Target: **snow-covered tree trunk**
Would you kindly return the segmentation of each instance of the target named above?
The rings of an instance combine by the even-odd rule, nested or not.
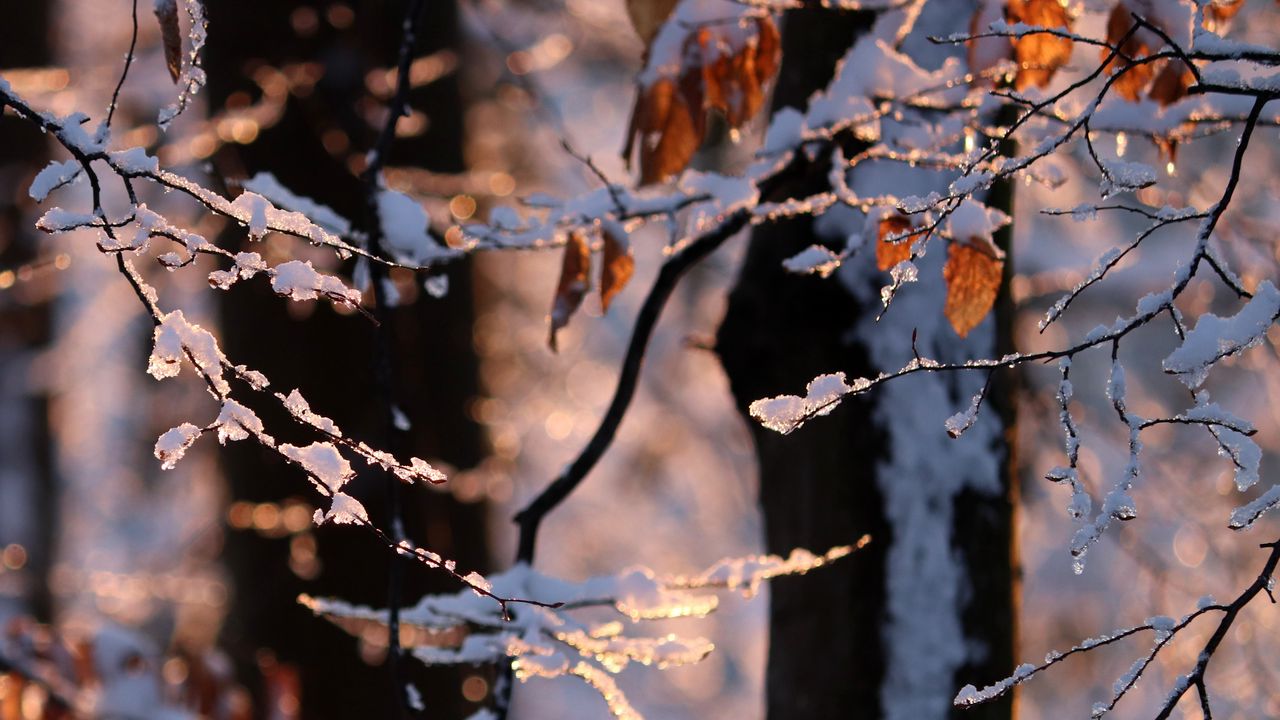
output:
[[[830,572],[782,580],[772,585],[767,700],[769,718],[879,717],[924,720],[951,716],[954,688],[975,678],[1005,674],[1013,667],[1015,546],[1012,530],[1012,409],[1007,379],[996,374],[988,399],[1000,411],[984,413],[961,439],[949,439],[942,421],[970,403],[973,379],[926,374],[880,393],[848,400],[830,416],[783,437],[750,421],[760,463],[760,496],[769,551],[837,544],[870,532],[873,542],[857,557]],[[874,252],[858,253],[835,282],[785,272],[781,262],[817,242],[842,247],[847,233],[838,219],[802,217],[756,228],[718,339],[718,349],[740,408],[839,367],[851,376],[873,376],[911,361],[914,348],[928,357],[999,356],[1008,345],[1008,301],[1000,302],[996,320],[983,323],[962,342],[938,312],[945,289],[940,277],[899,297],[881,321],[879,290],[888,275],[876,276]],[[783,31],[783,64],[773,106],[803,108],[812,93],[824,86],[852,41],[871,29],[869,17],[817,9],[789,11]],[[787,188],[788,197],[802,196],[824,185],[829,165],[820,157],[801,187]],[[943,251],[921,259],[920,274],[939,273]],[[1009,717],[1009,702],[983,708],[985,714],[964,717]],[[875,185],[874,168],[851,182]]]

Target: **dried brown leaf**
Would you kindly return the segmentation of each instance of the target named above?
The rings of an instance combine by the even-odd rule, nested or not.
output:
[[[732,129],[741,128],[762,109],[765,103],[765,87],[776,75],[780,60],[780,35],[771,17],[756,18],[754,37],[734,50],[714,25],[697,29],[685,39],[682,56],[684,64],[678,77],[664,77],[639,90],[623,154],[628,163],[637,145],[643,185],[660,182],[680,172],[687,166],[706,135],[708,112],[718,111]],[[633,12],[633,19],[652,10],[649,5],[638,6]]]
[[[578,231],[571,234],[565,246],[560,277],[555,294],[550,319],[549,346],[553,351],[557,351],[557,332],[568,324],[570,318],[579,307],[589,287],[590,261],[590,249],[584,233]]]
[[[757,78],[760,85],[766,85],[776,77],[781,61],[781,38],[780,33],[772,18],[765,16],[757,19],[757,38],[755,67],[757,72]]]
[[[1001,284],[1004,262],[996,257],[995,248],[989,241],[983,241],[976,238],[967,243],[954,242],[950,245],[948,257],[943,273],[948,288],[945,309],[945,314],[957,334],[963,338],[985,318],[993,306]]]
[[[910,219],[900,213],[896,213],[885,217],[880,221],[878,231],[878,240],[876,250],[877,267],[882,271],[889,270],[901,262],[909,259],[912,238],[902,239],[892,243],[888,238],[907,232],[913,228]]]
[[[1149,91],[1148,96],[1159,103],[1163,107],[1176,102],[1187,95],[1188,90],[1194,82],[1194,74],[1180,61],[1170,61],[1165,63],[1161,70],[1157,73]]]
[[[625,288],[634,273],[635,262],[629,239],[616,237],[614,232],[607,229],[603,233],[604,246],[603,253],[603,265],[601,273],[601,301],[602,309],[607,312],[613,298]]]
[[[637,124],[642,185],[660,182],[684,170],[702,141],[685,93],[678,91],[674,83],[666,78],[653,84],[645,94],[637,111],[642,119]]]
[[[1046,34],[1036,34],[1013,39],[1014,57],[1020,68],[1014,83],[1016,90],[1022,90],[1033,85],[1043,88],[1048,85],[1054,73],[1070,60],[1073,44],[1070,39]],[[1007,12],[1009,22],[1020,22],[1030,25],[1070,30],[1072,20],[1065,7],[1056,0],[1009,0]]]
[[[700,107],[704,110],[714,109],[720,111],[723,116],[728,117],[730,112],[730,97],[733,91],[733,71],[732,59],[726,56],[722,56],[701,65],[700,71],[696,76],[692,70],[685,77],[700,80],[704,98],[702,104],[694,107]]]
[[[1217,0],[1216,2],[1212,2],[1207,6],[1203,23],[1206,28],[1212,31],[1221,33],[1244,5],[1244,0]]]
[[[1154,75],[1154,69],[1150,63],[1129,66],[1125,71],[1128,62],[1118,57],[1109,62],[1106,69],[1109,73],[1124,72],[1112,85],[1118,94],[1131,101],[1136,102],[1140,100],[1144,90]],[[1122,39],[1134,24],[1130,9],[1121,1],[1112,10],[1109,16],[1107,26],[1107,42],[1115,46]],[[1122,53],[1131,58],[1143,56],[1149,53],[1149,47],[1139,40],[1135,33],[1120,48]],[[1110,54],[1109,48],[1101,48],[1100,57],[1104,59]]]
[[[180,30],[176,0],[162,0],[154,4],[154,11],[160,26],[162,45],[166,63],[171,78],[174,83],[178,82],[182,67],[182,34]]]
[[[707,124],[707,114],[703,109],[713,106],[715,94],[720,91],[720,86],[707,78],[707,69],[703,67],[688,70],[682,75],[678,86],[680,94],[684,102],[684,107],[689,110],[693,133],[698,139],[698,145],[705,136]],[[694,149],[696,153],[696,144]]]
[[[725,114],[730,127],[737,129],[743,127],[760,109],[764,103],[764,88],[757,74],[755,47],[749,47],[733,58],[733,69],[738,92],[732,96],[738,101],[730,103],[730,112]]]

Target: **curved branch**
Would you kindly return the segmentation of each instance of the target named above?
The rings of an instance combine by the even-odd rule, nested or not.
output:
[[[572,463],[514,518],[520,529],[516,562],[533,563],[538,529],[543,519],[572,493],[599,461],[611,444],[634,396],[647,347],[662,311],[684,273],[753,221],[753,211],[749,207],[732,211],[714,228],[683,243],[663,265],[637,316],[612,400],[594,435]],[[775,172],[758,183],[758,191],[762,203],[787,182],[808,168],[802,154],[797,153]]]
[[[1280,562],[1280,541],[1260,545],[1271,551],[1262,571],[1250,586],[1231,603],[1224,608],[1224,614],[1213,634],[1205,644],[1191,673],[1180,679],[1155,720],[1165,720],[1170,717],[1174,709],[1185,693],[1192,687],[1197,687],[1206,718],[1210,716],[1208,710],[1209,704],[1207,690],[1205,686],[1205,674],[1209,664],[1240,612],[1260,594],[1265,591],[1275,604],[1275,598],[1270,595],[1275,573]]]
[[[747,225],[751,217],[750,210],[743,209],[732,214],[713,230],[695,239],[663,265],[637,316],[612,400],[594,435],[571,465],[531,502],[514,517],[520,528],[517,562],[533,563],[537,534],[542,520],[572,493],[599,461],[612,442],[634,396],[647,347],[662,311],[683,274]]]

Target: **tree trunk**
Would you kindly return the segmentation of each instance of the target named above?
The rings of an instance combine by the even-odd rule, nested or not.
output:
[[[773,582],[766,689],[768,718],[798,720],[840,717],[939,719],[954,714],[949,702],[961,684],[990,682],[1011,672],[1014,618],[1011,449],[1012,409],[1006,378],[996,378],[984,421],[998,426],[985,438],[986,476],[961,482],[902,467],[923,464],[913,453],[929,454],[924,440],[943,432],[944,409],[929,427],[912,427],[909,416],[897,420],[885,397],[894,384],[845,401],[832,415],[814,420],[787,437],[778,435],[748,418],[757,450],[767,551],[785,554],[797,546],[819,551],[870,534],[873,542],[853,557],[823,571]],[[870,377],[887,368],[876,332],[897,328],[882,341],[903,344],[909,361],[914,327],[922,318],[899,307],[890,310],[881,326],[863,329],[880,309],[877,290],[853,287],[866,276],[823,279],[786,273],[781,262],[811,245],[824,243],[808,216],[757,227],[717,338],[717,347],[741,412],[755,399],[800,391],[812,377],[836,371]],[[783,61],[773,106],[805,108],[808,98],[830,80],[836,62],[870,23],[868,16],[821,9],[789,10],[783,31]],[[962,410],[982,379],[929,377]],[[989,356],[1008,344],[1008,306],[1005,300],[987,346],[969,344],[969,352]],[[820,161],[804,181],[784,190],[791,198],[824,187],[828,164]],[[1010,701],[965,712],[966,719],[1010,717]],[[944,346],[949,327],[928,339]],[[849,262],[867,262],[866,249]]]
[[[288,7],[270,10],[260,1],[210,3],[209,68],[211,105],[218,109],[238,90],[257,96],[251,77],[255,63],[318,62],[325,74],[310,95],[289,97],[285,116],[248,146],[225,145],[212,160],[227,175],[271,171],[286,187],[324,203],[358,223],[363,216],[363,186],[348,168],[349,157],[364,155],[376,132],[358,111],[368,69],[394,67],[401,36],[403,2],[358,3],[353,30],[341,32],[326,23],[326,3],[312,3],[320,30],[300,38]],[[304,592],[386,607],[389,550],[356,530],[327,527],[317,530],[321,574],[307,581],[289,572],[290,542],[231,530],[226,551],[237,589],[225,636],[246,671],[260,648],[269,650],[301,672],[303,717],[399,717],[398,691],[380,657],[362,660],[356,641],[298,606],[295,597]],[[243,283],[222,296],[225,345],[230,356],[266,373],[285,393],[297,386],[317,412],[336,419],[347,434],[378,446],[383,442],[384,423],[374,385],[376,330],[363,316],[335,313],[326,302],[304,307],[276,297],[263,284]],[[448,297],[434,300],[419,289],[418,300],[393,310],[396,404],[412,422],[407,451],[414,456],[443,460],[459,470],[472,467],[486,455],[486,440],[466,410],[478,390],[477,365],[471,341],[473,309],[469,263],[450,268]],[[458,561],[460,567],[484,571],[488,561],[483,503],[462,504],[447,495],[412,486],[404,490],[403,517],[409,540]],[[442,173],[463,171],[462,102],[454,75],[412,91],[409,104],[428,115],[429,128],[419,136],[396,139],[389,164],[417,166]],[[272,503],[294,496],[315,502],[300,474],[257,448],[231,447],[223,456],[233,499]],[[408,675],[425,699],[429,717],[460,717],[473,708],[458,691],[464,671],[455,668],[427,669],[409,660]],[[456,47],[458,37],[454,2],[429,2],[415,55]],[[350,487],[380,526],[389,528],[383,472],[363,468]],[[454,582],[414,565],[405,567],[404,606],[423,594],[457,589]],[[262,418],[279,429],[290,423],[264,407]],[[224,240],[238,250],[244,242],[241,230],[233,228]],[[334,153],[335,137],[349,142],[349,149]]]
[[[48,394],[32,383],[37,355],[51,343],[51,307],[47,288],[57,282],[52,266],[30,266],[40,260],[38,235],[30,223],[33,205],[27,194],[28,183],[49,156],[44,135],[28,123],[10,115],[0,116],[0,237],[0,273],[9,273],[0,284],[0,550],[15,544],[26,558],[20,572],[0,572],[0,617],[10,609],[30,614],[44,621],[51,620],[52,606],[48,583],[56,526],[56,484],[52,467]],[[41,67],[51,63],[50,19],[52,3],[19,3],[6,10],[6,19],[0,27],[0,68]],[[10,561],[16,563],[19,551],[12,551]]]

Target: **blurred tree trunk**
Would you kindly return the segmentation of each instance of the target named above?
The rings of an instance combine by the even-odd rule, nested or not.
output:
[[[48,395],[36,384],[32,363],[51,341],[50,287],[59,281],[51,266],[30,266],[39,259],[39,240],[29,217],[34,206],[27,193],[30,181],[48,159],[46,137],[29,123],[7,114],[0,117],[0,250],[0,282],[0,551],[12,544],[22,547],[27,558],[22,572],[0,577],[0,598],[17,599],[18,609],[48,622],[52,611],[48,579],[55,534],[55,483],[52,469]],[[6,9],[4,22],[0,24],[0,69],[49,66],[52,58],[50,17],[53,3],[18,3]],[[0,615],[7,609],[0,601]]]
[[[873,543],[853,557],[819,573],[780,579],[771,584],[770,639],[766,685],[768,717],[774,720],[883,717],[889,653],[887,634],[889,552],[898,531],[887,518],[884,484],[895,479],[879,477],[895,443],[894,429],[876,419],[876,394],[846,400],[831,416],[815,420],[787,437],[767,430],[748,417],[760,465],[760,496],[768,552],[785,554],[797,546],[819,551],[871,534]],[[867,308],[836,278],[825,280],[784,272],[781,261],[814,244],[824,244],[807,216],[755,228],[716,345],[741,412],[755,399],[799,391],[813,377],[842,369],[851,377],[876,376],[869,349],[851,333],[861,317],[879,310],[878,302]],[[1014,615],[1011,446],[1013,413],[1007,386],[998,383],[989,397],[1007,430],[1006,441],[991,450],[1000,457],[1002,495],[992,496],[965,491],[953,498],[952,550],[965,566],[969,592],[961,610],[965,644],[985,651],[959,650],[969,659],[954,677],[955,690],[969,681],[980,686],[1010,673],[1012,666]],[[804,108],[813,92],[826,86],[848,46],[871,26],[869,16],[832,10],[804,9],[787,12],[783,35],[783,61],[773,106]],[[829,161],[820,157],[805,178],[782,190],[793,198],[824,189]],[[1008,701],[965,712],[965,718],[1009,718],[1012,706]],[[1008,299],[999,309],[999,345],[1008,346]],[[930,617],[919,617],[920,632],[929,632]],[[884,323],[912,320],[889,314]]]
[[[209,100],[215,112],[231,99],[233,104],[260,95],[250,78],[259,66],[306,62],[323,74],[312,92],[291,94],[284,117],[246,146],[224,145],[212,161],[224,177],[248,177],[259,171],[270,171],[288,188],[330,206],[359,225],[363,217],[363,186],[351,169],[373,143],[382,116],[364,88],[367,71],[395,67],[405,2],[354,3],[354,23],[346,30],[340,4],[318,3],[282,7],[257,1],[237,0],[209,4]],[[226,554],[237,588],[225,635],[245,671],[261,648],[301,671],[303,717],[398,717],[397,695],[380,653],[357,649],[357,642],[295,604],[299,592],[386,606],[389,551],[358,530],[326,527],[318,530],[320,570],[312,580],[290,573],[290,541],[230,530]],[[297,304],[273,296],[264,283],[245,283],[222,296],[223,333],[228,355],[268,374],[285,394],[296,385],[317,412],[336,419],[347,434],[381,446],[384,425],[373,377],[377,329],[362,316],[335,312],[328,303]],[[488,448],[481,429],[467,412],[479,388],[471,334],[473,311],[469,263],[459,263],[449,270],[450,293],[444,299],[429,298],[414,278],[405,278],[406,304],[394,310],[396,404],[412,422],[408,452],[464,469],[479,463]],[[446,495],[411,486],[402,493],[407,537],[471,569],[484,570],[488,560],[483,503],[463,504]],[[447,75],[410,93],[411,106],[428,117],[425,132],[395,140],[388,163],[449,173],[463,171],[462,101],[455,75]],[[223,456],[233,501],[274,502],[296,496],[314,503],[301,474],[257,448],[233,447]],[[469,708],[458,691],[464,671],[450,668],[428,671],[409,660],[408,674],[423,694],[430,717],[463,716]],[[416,55],[458,49],[457,15],[454,2],[431,2],[421,24]],[[352,489],[380,525],[387,527],[385,475],[363,468]],[[406,569],[404,605],[423,594],[457,589],[448,579],[411,564]],[[239,229],[229,229],[223,243],[238,249],[248,244]],[[262,417],[277,428],[288,426],[277,409],[261,408]],[[293,252],[304,250],[299,242],[289,239]]]

